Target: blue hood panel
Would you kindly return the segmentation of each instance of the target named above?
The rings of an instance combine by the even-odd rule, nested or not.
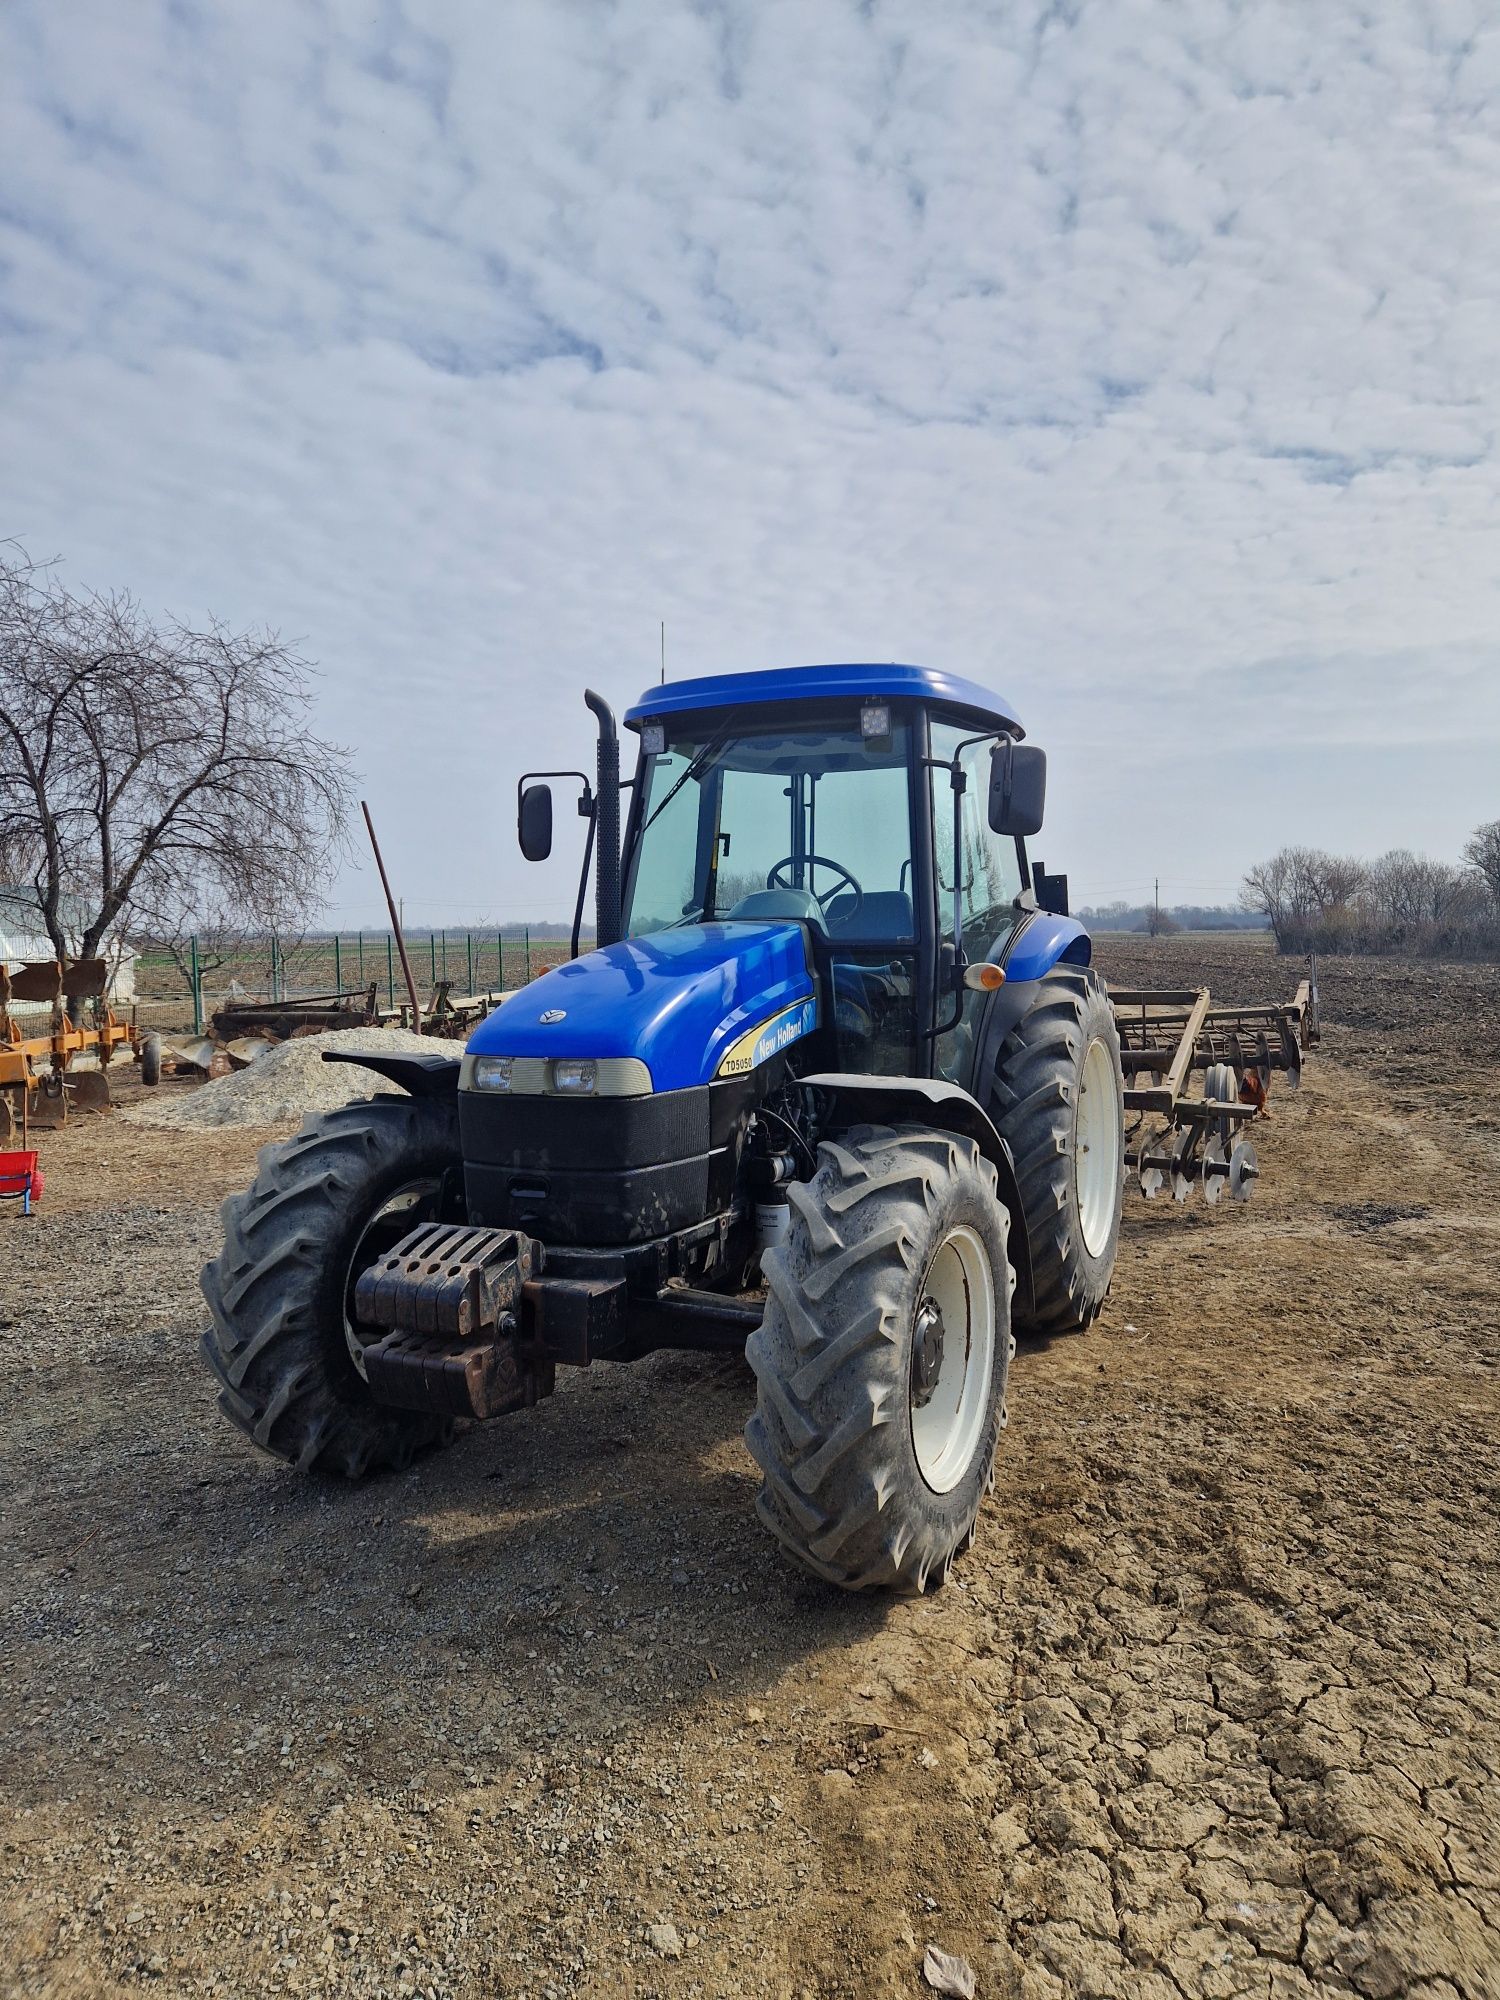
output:
[[[526,1057],[637,1057],[648,1065],[657,1092],[709,1083],[735,1042],[770,1017],[815,994],[802,931],[796,923],[700,924],[661,931],[599,949],[546,973],[503,1002],[472,1035],[466,1047],[473,1054]],[[798,1017],[809,1029],[816,1020],[810,1006]],[[543,1012],[560,1012],[561,1019],[543,1025]],[[791,1028],[778,1035],[778,1046],[795,1036]]]

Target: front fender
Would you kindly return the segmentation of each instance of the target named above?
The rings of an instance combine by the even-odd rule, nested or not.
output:
[[[862,1123],[910,1123],[969,1138],[996,1168],[1000,1198],[1010,1213],[1009,1254],[1021,1298],[1031,1297],[1031,1267],[1019,1185],[1009,1148],[986,1111],[970,1092],[950,1082],[933,1079],[830,1072],[801,1077],[797,1085],[807,1099],[810,1118],[816,1129],[843,1128]]]
[[[322,1058],[325,1062],[344,1063],[365,1068],[399,1085],[415,1098],[456,1098],[460,1071],[459,1058],[438,1055],[386,1053],[349,1050],[324,1050]]]

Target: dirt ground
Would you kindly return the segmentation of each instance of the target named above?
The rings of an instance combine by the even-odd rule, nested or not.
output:
[[[199,1263],[216,1248],[216,1202],[250,1175],[256,1134],[162,1132],[96,1117],[46,1140],[47,1200],[34,1220],[0,1211],[0,1674],[0,1990],[9,1995],[529,1996],[917,1996],[928,1941],[972,1960],[983,1999],[1500,1995],[1500,1099],[1496,1093],[1497,970],[1346,962],[1324,968],[1324,1052],[1258,1138],[1264,1175],[1249,1207],[1128,1203],[1125,1240],[1110,1305],[1091,1333],[1019,1352],[997,1490],[951,1587],[919,1603],[843,1599],[794,1574],[754,1523],[741,1365],[672,1356],[574,1377],[540,1410],[473,1432],[409,1473],[352,1490],[310,1483],[252,1452],[218,1416],[197,1356]],[[1263,998],[1295,976],[1253,940],[1102,941],[1106,971]]]

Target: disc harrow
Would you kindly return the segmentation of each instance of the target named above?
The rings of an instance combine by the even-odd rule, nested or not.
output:
[[[1305,1055],[1320,1039],[1316,968],[1310,959],[1307,974],[1288,1003],[1215,1007],[1208,989],[1110,989],[1110,996],[1120,1037],[1126,1119],[1126,1164],[1144,1198],[1153,1200],[1167,1185],[1180,1203],[1198,1186],[1211,1206],[1227,1191],[1233,1201],[1247,1201],[1261,1170],[1248,1127],[1265,1115],[1273,1076],[1283,1075],[1290,1089],[1299,1087]],[[1201,1075],[1201,1095],[1191,1087]]]

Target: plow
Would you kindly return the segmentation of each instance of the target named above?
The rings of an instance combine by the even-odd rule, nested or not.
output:
[[[160,1045],[155,1035],[139,1037],[134,1020],[121,1020],[106,1001],[108,966],[103,958],[25,963],[11,971],[0,962],[0,1143],[29,1130],[57,1129],[66,1122],[70,1109],[101,1110],[110,1106],[108,1067],[123,1048],[140,1057],[143,1080],[154,1083],[159,1075]],[[28,1003],[48,1007],[44,1029],[37,1014],[17,1015],[14,1007]]]

